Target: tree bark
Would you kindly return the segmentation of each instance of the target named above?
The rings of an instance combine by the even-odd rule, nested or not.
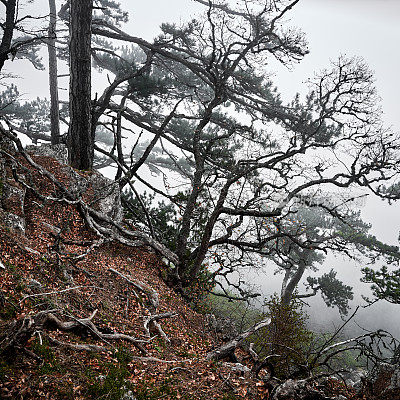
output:
[[[232,181],[228,180],[225,184],[221,191],[216,205],[205,227],[200,246],[195,259],[190,275],[191,281],[193,281],[199,273],[203,262],[205,258],[207,253],[214,228],[229,191]]]
[[[15,26],[15,18],[16,4],[16,0],[9,0],[5,3],[6,11],[6,19],[4,24],[4,28],[2,40],[0,44],[0,72],[3,67],[5,62],[8,58],[9,51],[11,47],[12,39]]]
[[[70,110],[70,123],[68,139],[69,157],[70,165],[75,168],[82,170],[91,170],[93,165],[94,153],[94,138],[91,132],[91,28],[93,0],[71,0],[70,5],[70,96],[69,104]]]
[[[51,144],[60,144],[60,133],[59,110],[57,66],[56,41],[56,25],[57,21],[55,0],[49,0],[50,18],[48,33],[49,38],[48,39],[47,44],[49,56],[49,74],[50,96],[51,104],[50,108],[51,130]]]
[[[281,297],[282,301],[282,304],[287,305],[289,304],[293,297],[294,290],[297,288],[298,284],[303,276],[307,266],[307,261],[310,250],[304,250],[301,255],[301,257],[299,261],[299,265],[296,271],[289,281],[285,288],[282,288],[282,293]]]
[[[212,351],[207,354],[207,360],[213,360],[217,361],[225,358],[229,358],[236,363],[234,353],[237,347],[246,339],[254,333],[263,328],[269,326],[271,322],[271,318],[266,318],[239,335],[234,339],[220,347]]]

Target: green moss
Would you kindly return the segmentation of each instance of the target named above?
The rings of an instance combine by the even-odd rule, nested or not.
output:
[[[87,396],[92,399],[103,398],[119,400],[126,392],[133,389],[133,385],[128,382],[127,379],[130,374],[128,364],[132,361],[133,357],[132,353],[123,347],[119,347],[114,354],[114,356],[118,363],[116,364],[108,363],[104,365],[106,371],[106,375],[104,379],[100,381],[99,377],[95,377],[93,371],[87,370],[87,376],[91,382],[88,388]]]
[[[106,398],[110,400],[120,400],[123,395],[129,390],[133,389],[132,385],[128,382],[125,381],[129,374],[126,364],[119,363],[118,365],[108,364],[107,369],[108,371],[106,377],[102,380],[98,379],[91,383],[88,388],[87,397],[93,399],[102,398]]]
[[[0,310],[0,318],[5,321],[7,321],[15,318],[17,314],[17,311],[15,307],[11,304],[11,299],[10,302],[6,302],[2,308]]]
[[[70,383],[69,385],[61,386],[61,385],[55,388],[56,393],[58,398],[65,400],[73,400],[76,398],[75,395],[73,388],[73,387]]]
[[[39,340],[40,339],[36,339],[33,344],[32,348],[33,352],[43,359],[43,361],[39,369],[40,374],[45,375],[51,374],[55,372],[63,372],[64,368],[62,367],[53,350],[49,345],[47,339],[43,340],[42,345]]]
[[[237,398],[237,397],[232,391],[230,392],[225,393],[221,400],[236,400]]]
[[[178,393],[174,387],[174,381],[172,377],[170,377],[163,380],[158,386],[155,384],[150,384],[147,382],[145,382],[135,389],[135,396],[137,400],[156,400],[168,396],[170,396],[175,399]]]

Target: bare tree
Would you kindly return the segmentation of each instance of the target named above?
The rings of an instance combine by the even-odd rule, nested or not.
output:
[[[268,257],[278,253],[284,240],[299,248],[299,252],[328,251],[339,238],[327,235],[321,244],[318,238],[304,239],[300,229],[285,230],[285,223],[299,212],[296,203],[300,197],[309,197],[333,187],[336,193],[360,187],[379,195],[378,187],[398,176],[397,158],[398,136],[383,128],[379,118],[380,112],[372,74],[362,60],[341,57],[329,70],[325,70],[310,83],[310,92],[303,102],[298,95],[290,104],[283,104],[266,73],[265,65],[272,56],[286,66],[299,61],[308,51],[303,34],[297,30],[284,28],[280,22],[298,2],[294,1],[255,2],[235,9],[209,1],[204,21],[194,21],[184,26],[163,25],[163,34],[153,43],[128,35],[115,26],[102,22],[93,25],[93,34],[135,44],[145,51],[154,53],[150,77],[156,78],[169,89],[152,93],[157,103],[143,101],[138,91],[139,79],[133,78],[122,92],[127,98],[124,109],[110,101],[108,107],[109,113],[119,112],[124,119],[154,135],[154,140],[162,146],[163,162],[160,158],[156,167],[164,179],[164,188],[154,186],[141,177],[140,171],[128,156],[125,163],[108,153],[125,172],[126,179],[136,179],[175,205],[181,217],[175,240],[179,264],[170,270],[177,286],[190,284],[213,255],[219,254],[217,269],[223,270],[229,252],[235,252],[237,260],[245,261],[250,253]],[[325,210],[326,218],[334,217],[343,221],[350,215],[346,208],[331,207],[326,196],[317,207],[305,204],[305,208]],[[182,100],[176,111],[167,106],[172,100]],[[179,182],[180,190],[171,190],[174,181]],[[182,159],[190,166],[183,168]],[[299,268],[297,278],[303,276]],[[354,196],[350,193],[345,203]],[[169,124],[163,124],[170,117]]]

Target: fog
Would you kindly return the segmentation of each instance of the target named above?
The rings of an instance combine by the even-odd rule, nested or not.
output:
[[[329,66],[329,62],[342,54],[359,56],[363,57],[375,73],[377,89],[381,97],[385,123],[396,130],[400,130],[400,115],[398,111],[397,97],[400,92],[400,54],[397,50],[400,39],[400,3],[394,0],[302,0],[294,10],[289,24],[300,27],[306,34],[309,42],[310,53],[300,64],[288,69],[273,62],[268,66],[274,73],[273,79],[284,99],[289,100],[298,92],[304,93],[305,82],[317,71]],[[122,7],[130,12],[130,21],[124,29],[131,34],[150,40],[157,34],[159,25],[163,22],[180,22],[188,19],[202,8],[192,0],[154,0],[142,1],[122,0]],[[399,204],[390,206],[378,199],[369,198],[362,210],[363,219],[372,224],[372,231],[378,238],[391,244],[397,244],[400,225]],[[25,78],[19,78],[16,83],[26,99],[38,96],[48,96],[47,73],[34,71],[27,61],[6,62],[6,70]],[[400,332],[398,312],[400,306],[391,305],[386,302],[381,302],[369,308],[361,309],[355,320],[361,325],[369,329],[380,327],[390,330],[400,337]],[[329,256],[321,268],[324,273],[333,268],[338,271],[338,277],[355,288],[355,299],[352,304],[353,308],[359,304],[364,304],[360,296],[370,294],[368,285],[360,283],[360,264],[340,257]],[[337,324],[340,320],[337,310],[328,309],[320,299],[311,299],[307,302],[312,306],[308,309],[314,326],[324,328]],[[273,276],[274,267],[269,265],[262,271],[249,273],[248,277],[262,292],[267,297],[280,288],[281,276]],[[37,14],[44,14],[43,10],[47,10],[47,1],[39,0],[30,5]],[[100,91],[105,77],[96,75],[95,80],[94,91]],[[60,83],[61,87],[67,88],[69,82],[65,80]],[[67,91],[63,90],[60,96],[66,99]]]

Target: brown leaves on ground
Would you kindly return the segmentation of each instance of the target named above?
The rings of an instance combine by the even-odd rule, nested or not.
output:
[[[0,259],[6,268],[0,270],[0,288],[3,300],[0,309],[1,326],[25,315],[48,309],[57,310],[57,317],[65,321],[88,317],[95,309],[99,310],[93,322],[105,332],[125,333],[145,341],[143,318],[150,313],[146,306],[146,297],[108,269],[113,268],[150,286],[158,292],[160,299],[159,313],[173,311],[179,315],[159,322],[172,343],[168,344],[156,337],[145,345],[150,357],[165,360],[169,363],[139,361],[133,357],[142,356],[135,347],[125,342],[105,343],[86,334],[78,336],[71,333],[47,332],[50,337],[65,343],[95,344],[107,347],[110,351],[99,353],[79,352],[68,348],[50,345],[45,332],[38,332],[29,341],[26,350],[18,352],[13,364],[0,359],[0,398],[25,399],[49,399],[120,398],[118,390],[133,390],[138,399],[227,399],[231,398],[268,399],[268,394],[262,382],[236,375],[227,367],[205,361],[206,353],[216,344],[208,329],[204,316],[193,311],[161,278],[161,272],[165,267],[157,256],[146,248],[130,248],[112,242],[95,249],[79,262],[74,257],[84,253],[96,237],[86,226],[81,216],[73,205],[42,201],[31,191],[27,191],[24,208],[27,227],[25,237],[0,225]],[[33,170],[20,171],[42,195],[55,197],[59,194],[53,184]],[[34,156],[35,161],[54,174],[59,181],[68,186],[68,169],[51,158]],[[77,289],[60,292],[73,286]],[[20,159],[24,167],[29,167]]]

